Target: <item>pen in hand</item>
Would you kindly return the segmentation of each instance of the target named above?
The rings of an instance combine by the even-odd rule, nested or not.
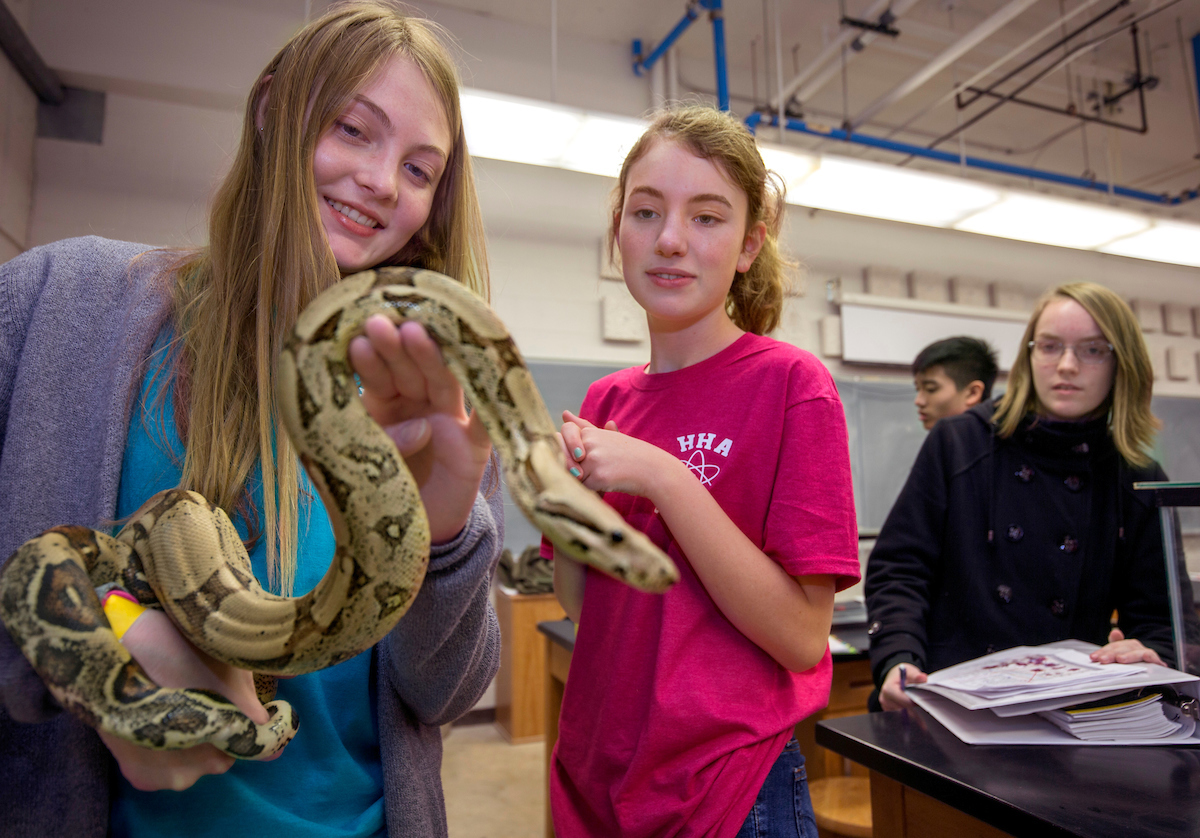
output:
[[[900,684],[900,688],[902,692],[906,690],[906,670],[905,666],[901,663],[900,668],[899,678]]]

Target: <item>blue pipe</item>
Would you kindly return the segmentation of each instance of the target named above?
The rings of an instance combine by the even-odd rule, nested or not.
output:
[[[644,70],[649,69],[670,47],[697,18],[699,14],[696,10],[696,2],[691,2],[688,6],[685,15],[674,28],[646,59],[634,59],[633,68],[635,75],[641,76]],[[635,54],[640,51],[635,48]]]
[[[727,65],[723,13],[721,0],[701,0],[701,4],[710,10],[710,18],[712,27],[719,109],[723,111],[729,111],[730,107],[727,73]]]
[[[942,151],[838,129],[818,129],[808,126],[804,121],[788,118],[785,124],[786,129],[827,139],[832,139],[954,164],[959,164],[1006,174],[1094,190],[1161,205],[1171,206],[1200,198],[1200,190],[1186,190],[1176,197],[1107,184],[1072,176],[968,156],[963,157],[955,153]],[[752,133],[767,117],[760,113],[753,113],[744,121]],[[770,115],[768,125],[778,125],[778,116]]]
[[[1197,92],[1198,100],[1200,100],[1200,32],[1191,39],[1193,55],[1193,68],[1196,78],[1196,84],[1194,88]]]

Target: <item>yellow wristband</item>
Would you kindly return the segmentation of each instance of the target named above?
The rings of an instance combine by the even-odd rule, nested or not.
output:
[[[103,609],[115,635],[120,640],[129,628],[146,609],[146,608],[138,603],[128,594],[122,591],[112,590],[105,597],[103,604]]]

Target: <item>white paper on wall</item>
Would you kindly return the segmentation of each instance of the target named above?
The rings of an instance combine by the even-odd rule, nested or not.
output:
[[[633,298],[622,288],[620,293],[610,293],[601,299],[602,334],[606,341],[628,342],[637,343],[645,339],[647,329],[644,312]]]
[[[991,303],[988,285],[984,280],[967,277],[952,277],[949,282],[951,291],[951,299],[955,304],[982,307],[989,307]]]
[[[899,298],[907,297],[907,277],[901,270],[893,268],[869,266],[863,269],[864,292],[872,295]]]
[[[909,295],[912,299],[942,303],[950,302],[949,293],[948,278],[943,274],[915,270],[909,273]]]
[[[1168,303],[1163,306],[1164,314],[1164,330],[1167,334],[1176,335],[1189,335],[1192,331],[1192,315],[1191,308],[1181,303]]]
[[[602,237],[599,246],[599,275],[601,279],[623,282],[623,276],[619,253],[614,246],[611,252],[608,246],[607,237]]]
[[[934,341],[960,335],[974,336],[988,341],[998,352],[1000,369],[1006,371],[1011,368],[1026,325],[1023,321],[994,319],[888,308],[843,304],[841,308],[843,360],[849,362],[893,364],[908,366],[923,348]]]
[[[1195,379],[1196,371],[1196,354],[1193,350],[1180,346],[1171,346],[1166,348],[1166,368],[1167,378],[1171,380],[1187,381]]]
[[[1156,333],[1163,331],[1163,306],[1160,302],[1144,299],[1132,299],[1130,305],[1144,334],[1145,333]]]

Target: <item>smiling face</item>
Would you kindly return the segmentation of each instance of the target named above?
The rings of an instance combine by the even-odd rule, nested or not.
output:
[[[747,271],[755,259],[765,237],[765,225],[758,221],[747,233],[748,198],[713,161],[697,156],[680,143],[660,138],[629,168],[622,207],[615,221],[626,286],[647,314],[651,332],[673,332],[700,324],[731,325],[724,303],[737,273]]]
[[[451,134],[440,100],[417,63],[399,54],[388,61],[374,77],[356,93],[347,108],[318,141],[312,162],[321,221],[339,268],[344,274],[373,267],[393,256],[424,226],[451,150]]]
[[[1106,400],[1113,386],[1116,365],[1114,356],[1109,354],[1102,364],[1082,364],[1074,350],[1064,350],[1060,358],[1041,362],[1036,354],[1030,358],[1034,387],[1044,416],[1051,419],[1074,421],[1090,417]],[[1086,309],[1072,298],[1058,297],[1048,303],[1039,316],[1033,340],[1054,340],[1069,346],[1076,346],[1086,342],[1107,339]]]

